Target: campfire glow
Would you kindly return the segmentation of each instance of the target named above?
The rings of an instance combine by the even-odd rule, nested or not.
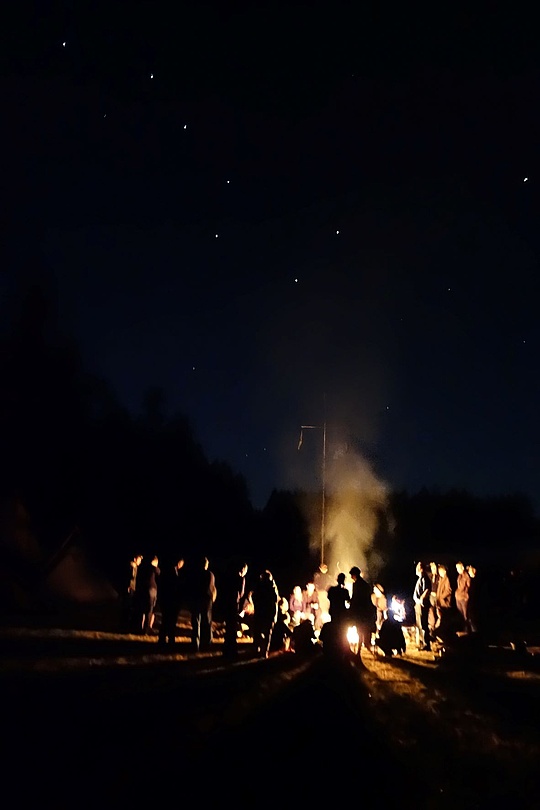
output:
[[[347,640],[350,646],[351,651],[356,654],[358,650],[359,640],[359,635],[356,626],[350,626],[347,631]]]
[[[406,617],[405,606],[404,600],[399,599],[394,596],[391,601],[390,609],[391,609],[394,615],[395,620],[400,622],[404,621]]]

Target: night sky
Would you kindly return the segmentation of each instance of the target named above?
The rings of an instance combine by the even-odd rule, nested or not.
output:
[[[540,435],[538,229],[540,59],[533,21],[523,18],[518,25],[494,5],[488,18],[472,11],[445,20],[440,9],[418,21],[405,5],[391,14],[360,10],[363,4],[300,3],[23,2],[3,8],[2,45],[3,179],[7,252],[0,285],[2,325],[6,329],[27,286],[37,279],[54,292],[58,327],[77,340],[87,369],[109,380],[124,406],[138,414],[148,386],[163,386],[167,413],[186,412],[209,459],[223,459],[246,477],[255,507],[264,506],[273,488],[319,486],[321,471],[323,425],[326,419],[329,487],[333,460],[347,455],[349,472],[367,484],[393,489],[466,488],[479,495],[526,492],[538,508]],[[297,450],[301,424],[318,428],[304,432],[302,450]]]

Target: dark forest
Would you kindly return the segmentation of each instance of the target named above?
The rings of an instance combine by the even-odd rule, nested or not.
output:
[[[302,579],[309,579],[317,563],[317,551],[310,547],[310,531],[305,519],[306,503],[319,510],[319,493],[273,491],[262,511],[252,507],[246,481],[225,462],[207,459],[187,418],[179,412],[168,416],[164,394],[158,386],[146,392],[140,415],[135,416],[121,406],[107,382],[86,372],[75,342],[55,331],[52,300],[38,284],[29,291],[1,348],[2,398],[1,402],[3,582],[14,576],[29,581],[38,579],[68,539],[76,535],[95,566],[121,591],[127,562],[135,554],[206,554],[218,572],[231,556],[244,556],[253,571],[270,566],[285,591]],[[515,566],[538,548],[540,525],[530,498],[518,492],[483,498],[462,490],[440,491],[425,488],[419,492],[393,491],[380,515],[372,550],[382,562],[381,576],[402,588],[413,575],[414,561],[419,558],[482,560],[484,565]]]

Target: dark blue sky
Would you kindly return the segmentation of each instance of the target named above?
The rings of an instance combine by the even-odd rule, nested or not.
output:
[[[532,26],[492,12],[488,21],[473,12],[452,19],[362,16],[340,3],[287,4],[183,3],[180,11],[165,3],[20,3],[15,4],[4,34],[1,81],[9,254],[3,281],[5,316],[36,271],[55,283],[60,327],[77,338],[87,367],[109,380],[124,404],[137,411],[147,386],[162,385],[169,410],[187,412],[209,458],[223,458],[246,476],[255,505],[262,507],[274,486],[315,486],[320,472],[322,432],[311,431],[298,453],[299,425],[328,423],[328,458],[348,445],[366,459],[375,477],[391,487],[466,487],[482,495],[524,491],[537,502],[540,389],[538,378],[538,226],[539,61]]]

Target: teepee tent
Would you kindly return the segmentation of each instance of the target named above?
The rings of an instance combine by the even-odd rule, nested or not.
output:
[[[92,565],[85,549],[83,539],[77,527],[73,528],[65,538],[52,553],[41,544],[32,530],[30,516],[20,499],[5,500],[0,509],[0,606],[3,613],[51,611],[91,608],[115,605],[119,600],[118,594],[105,576]]]

